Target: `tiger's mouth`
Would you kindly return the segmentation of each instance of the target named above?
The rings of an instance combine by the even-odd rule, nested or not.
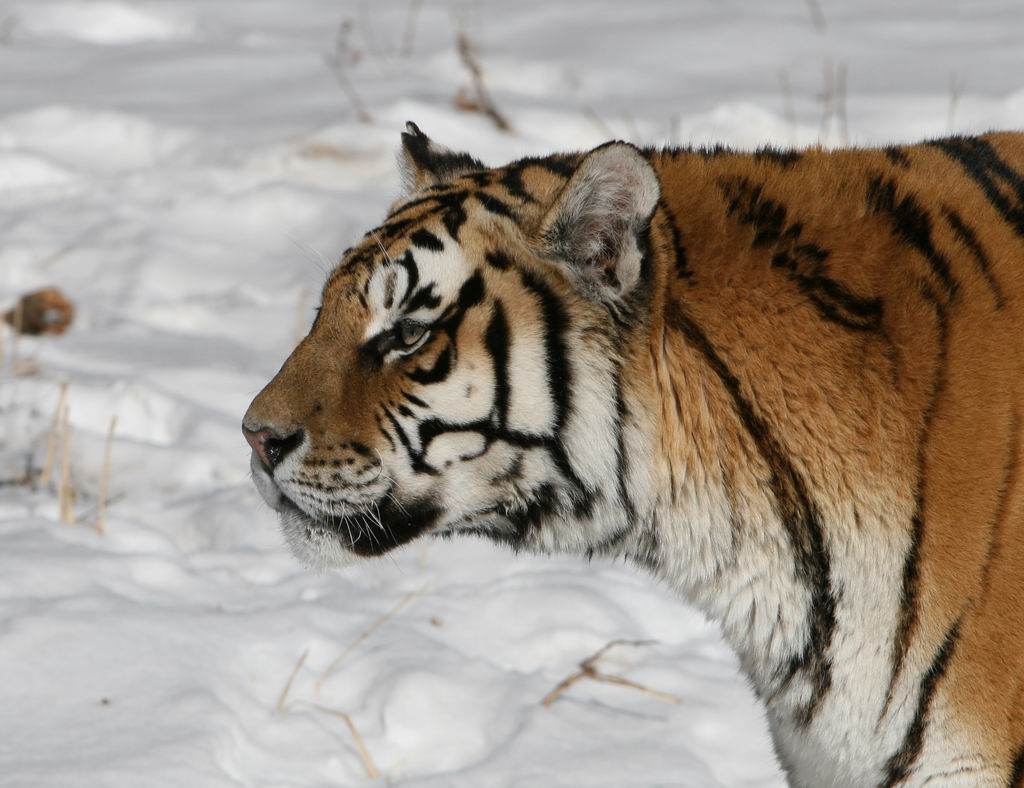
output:
[[[442,511],[431,498],[415,499],[404,503],[399,501],[392,488],[373,501],[341,513],[326,510],[313,514],[302,508],[281,489],[269,473],[254,459],[251,467],[254,484],[264,501],[277,512],[290,547],[301,559],[310,560],[310,552],[328,543],[335,549],[340,546],[345,552],[364,557],[381,555],[402,545],[433,529],[441,519]]]
[[[300,521],[305,530],[306,539],[311,542],[330,536],[337,540],[347,550],[359,556],[370,557],[383,554],[408,542],[429,531],[440,520],[441,510],[427,502],[414,502],[402,506],[390,498],[384,498],[373,505],[345,514],[330,513],[326,512],[316,517],[311,516],[301,509],[287,496],[282,495],[280,513],[283,517],[287,516],[294,524],[296,520]]]
[[[537,532],[546,518],[558,515],[565,507],[551,484],[544,484],[461,515],[446,517],[436,498],[428,496],[402,501],[393,486],[376,498],[358,507],[348,507],[343,513],[326,509],[312,512],[293,501],[254,456],[251,467],[253,481],[261,497],[278,514],[285,539],[295,557],[309,566],[322,569],[344,566],[356,559],[380,556],[421,536],[428,535],[444,538],[459,535],[479,536],[519,549],[531,533]]]

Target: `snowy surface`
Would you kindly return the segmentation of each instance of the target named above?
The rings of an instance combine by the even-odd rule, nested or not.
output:
[[[381,217],[398,184],[392,159],[401,123],[412,118],[436,138],[496,163],[524,154],[590,146],[613,134],[639,142],[870,143],[1024,124],[1024,9],[1019,2],[820,1],[824,26],[803,0],[649,0],[645,2],[416,2],[7,0],[0,2],[0,308],[33,287],[58,283],[78,304],[77,323],[64,338],[5,342],[0,386],[0,785],[11,786],[401,785],[406,786],[781,786],[761,712],[717,633],[690,608],[626,566],[516,556],[482,543],[425,543],[343,574],[317,576],[295,565],[247,478],[248,455],[238,430],[242,412],[308,324],[324,272],[346,244]],[[61,524],[53,484],[15,484],[28,462],[41,466],[61,382],[70,382],[71,478],[78,492],[76,525]],[[515,128],[504,135],[480,115],[455,110],[452,98],[469,82],[452,45],[456,27],[476,41],[492,94]],[[657,642],[612,650],[599,667],[680,699],[676,705],[632,689],[582,680],[547,708],[539,700],[583,659],[616,637]],[[350,25],[342,67],[373,118],[362,124],[324,61],[345,19]],[[106,429],[118,417],[106,535],[93,530]],[[341,712],[349,715],[382,777],[371,781]],[[302,653],[307,653],[281,710],[277,700]],[[411,38],[409,7],[419,7]]]

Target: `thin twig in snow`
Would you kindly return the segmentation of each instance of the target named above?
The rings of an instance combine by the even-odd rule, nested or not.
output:
[[[372,123],[372,117],[366,108],[365,104],[349,78],[347,71],[347,60],[351,60],[348,48],[348,37],[352,27],[352,21],[347,19],[341,22],[335,37],[335,49],[325,56],[325,61],[338,84],[348,99],[359,121],[365,123]]]
[[[314,686],[314,691],[318,693],[325,682],[346,657],[386,622],[392,618],[427,589],[429,583],[409,593],[405,596],[391,609],[377,619],[341,652],[328,666],[317,680]]]
[[[56,457],[64,410],[67,402],[68,382],[62,382],[60,388],[60,392],[50,429],[47,435],[47,449],[40,480],[43,485],[48,484],[51,476]]]
[[[677,704],[681,703],[681,698],[673,694],[651,688],[621,676],[595,672],[589,677],[598,681],[634,689],[659,700],[672,704]]]
[[[62,439],[61,471],[58,493],[60,520],[69,525],[75,525],[75,492],[71,478],[71,460],[72,430],[69,418],[69,408],[66,404],[63,411],[62,427],[61,431]]]
[[[303,707],[308,707],[320,712],[342,719],[345,723],[352,738],[362,762],[368,778],[372,780],[380,778],[381,774],[372,758],[364,741],[350,715],[342,711],[315,703],[300,700],[293,703],[290,708]]]
[[[650,688],[626,678],[599,671],[596,666],[599,660],[612,648],[623,645],[642,646],[652,645],[656,641],[646,640],[630,640],[616,639],[608,643],[596,652],[579,663],[579,670],[571,674],[561,681],[542,699],[541,704],[546,707],[551,705],[566,691],[583,678],[634,689],[664,702],[677,704],[682,700],[673,694]]]
[[[482,68],[474,50],[472,43],[466,33],[459,31],[456,37],[456,48],[462,62],[470,75],[474,94],[474,105],[476,109],[489,117],[497,128],[502,131],[511,131],[511,125],[505,116],[498,110],[485,86]]]
[[[275,712],[280,713],[284,710],[286,702],[294,681],[309,655],[311,648],[306,648],[303,652],[294,666],[285,685],[284,686],[275,705]]]

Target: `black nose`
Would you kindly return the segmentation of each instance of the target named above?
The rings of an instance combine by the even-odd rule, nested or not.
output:
[[[299,429],[289,434],[282,436],[268,428],[251,430],[244,426],[242,430],[245,438],[262,463],[268,470],[272,470],[292,451],[302,443],[304,436],[303,430]]]

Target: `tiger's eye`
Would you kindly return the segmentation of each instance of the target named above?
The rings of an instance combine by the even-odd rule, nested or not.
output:
[[[413,320],[402,320],[397,324],[395,332],[401,346],[407,348],[413,346],[423,337],[427,330],[427,325]]]

